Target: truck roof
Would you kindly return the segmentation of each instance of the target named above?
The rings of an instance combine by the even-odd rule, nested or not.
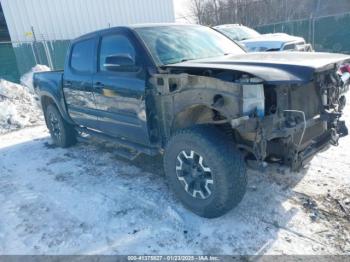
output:
[[[132,30],[138,28],[156,27],[167,26],[201,26],[199,25],[195,24],[191,24],[171,23],[144,23],[142,24],[137,24],[118,26],[109,28],[98,30],[85,34],[74,39],[74,41],[80,40],[82,39],[91,37],[101,33],[104,33],[113,31],[117,29],[127,29]]]

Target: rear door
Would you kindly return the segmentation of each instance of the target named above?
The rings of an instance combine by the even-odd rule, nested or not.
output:
[[[96,129],[98,125],[95,101],[93,91],[93,82],[92,84],[93,75],[96,69],[96,59],[97,37],[93,37],[79,40],[72,44],[71,51],[69,58],[69,62],[65,69],[63,81],[63,89],[69,114],[76,124],[91,128]]]
[[[147,145],[149,144],[148,130],[146,121],[145,100],[146,75],[143,63],[143,52],[137,47],[132,35],[123,30],[115,30],[115,31],[100,35],[97,70],[93,80],[95,99],[96,97],[96,106],[99,111],[99,130],[112,136],[124,137],[131,141]],[[114,55],[127,57],[136,63],[134,69],[118,71],[108,69],[106,59]]]

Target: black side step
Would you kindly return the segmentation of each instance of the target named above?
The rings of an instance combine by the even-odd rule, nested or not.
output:
[[[132,161],[137,158],[140,154],[141,152],[128,149],[128,148],[123,147],[119,147],[114,153],[121,157],[129,160]]]
[[[79,127],[74,128],[80,133],[84,133],[92,136],[102,140],[108,141],[117,145],[131,150],[129,151],[123,150],[119,153],[120,152],[116,152],[122,157],[130,159],[134,159],[141,153],[143,153],[152,156],[159,154],[159,150],[156,148],[149,147],[141,145],[137,143],[131,142],[121,138],[113,137],[87,128]]]

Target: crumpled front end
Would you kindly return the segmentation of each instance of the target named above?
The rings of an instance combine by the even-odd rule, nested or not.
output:
[[[166,112],[162,118],[161,131],[164,142],[171,135],[174,130],[200,124],[211,124],[217,126],[229,134],[239,148],[246,152],[249,159],[251,155],[261,164],[268,160],[275,161],[291,166],[293,170],[297,170],[308,162],[316,153],[332,144],[337,145],[340,137],[347,135],[348,131],[341,117],[346,103],[345,94],[349,89],[350,65],[341,66],[350,61],[350,57],[341,54],[289,52],[283,53],[254,53],[237,56],[229,56],[191,61],[166,66],[166,78],[161,74],[154,79],[152,85],[157,86],[155,95],[159,111]],[[161,78],[162,82],[156,79]]]
[[[250,115],[246,115],[239,119],[231,122],[232,127],[238,132],[238,141],[243,142],[238,146],[252,153],[261,164],[266,160],[278,161],[289,166],[294,170],[298,170],[308,162],[318,152],[324,149],[330,145],[338,145],[339,138],[348,134],[345,122],[341,120],[342,112],[346,103],[345,94],[349,88],[349,71],[347,66],[335,70],[334,68],[324,71],[315,73],[314,80],[307,84],[277,85],[264,85],[264,117],[252,111]]]

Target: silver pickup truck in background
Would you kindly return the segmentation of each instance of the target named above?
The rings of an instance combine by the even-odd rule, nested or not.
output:
[[[245,26],[237,24],[228,24],[224,25],[220,25],[213,28],[223,34],[232,40],[238,42],[249,52],[257,52],[280,51],[295,51],[312,52],[313,50],[311,44],[307,44],[304,38],[300,37],[293,36],[283,33],[261,34],[254,30]]]

